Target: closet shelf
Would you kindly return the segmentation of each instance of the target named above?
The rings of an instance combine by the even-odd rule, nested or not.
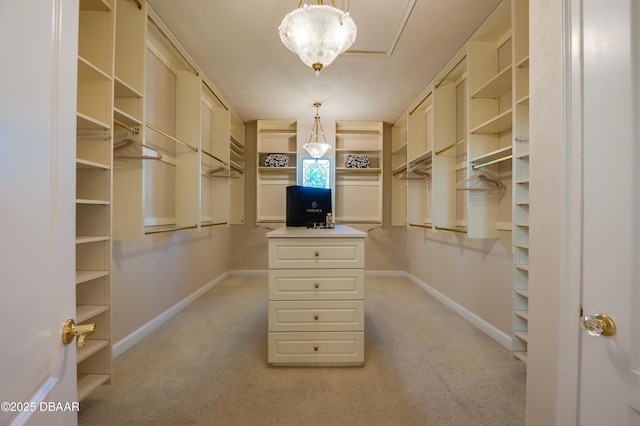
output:
[[[523,352],[519,351],[517,352],[513,352],[513,356],[522,361],[526,364],[528,361],[527,352]]]
[[[117,108],[114,108],[114,119],[122,122],[126,124],[135,128],[142,126],[142,120],[135,117]]]
[[[127,84],[124,80],[116,76],[114,79],[114,98],[142,98],[142,94],[138,90],[134,89],[131,85]]]
[[[112,7],[104,0],[80,0],[79,10],[84,11],[112,11]]]
[[[529,66],[529,57],[528,55],[516,63],[516,67],[519,68],[528,68]]]
[[[76,199],[76,204],[89,205],[110,205],[110,201],[106,200],[85,199]]]
[[[528,311],[525,311],[517,310],[513,312],[515,313],[515,315],[519,317],[528,321],[529,319],[528,315]]]
[[[96,242],[104,241],[108,241],[110,240],[110,236],[76,236],[76,244],[82,244]]]
[[[471,95],[471,98],[499,98],[512,91],[512,65],[509,65]]]
[[[77,395],[78,401],[81,401],[87,396],[94,390],[101,385],[106,382],[110,379],[110,375],[100,374],[78,374],[77,385]]]
[[[526,342],[528,342],[528,333],[525,331],[517,331],[513,334],[522,340]]]
[[[529,95],[526,95],[516,101],[515,104],[518,106],[528,106],[529,104]]]
[[[96,130],[108,130],[112,127],[110,125],[102,121],[96,119],[80,112],[77,112],[77,118],[76,125],[77,129]]]
[[[77,158],[76,161],[76,167],[79,169],[93,169],[110,170],[110,165],[102,163]]]
[[[340,167],[336,167],[336,173],[341,174],[377,174],[381,173],[381,168],[352,168]]]
[[[103,277],[107,276],[111,273],[108,271],[76,271],[76,284],[79,284]]]
[[[408,160],[407,163],[413,166],[414,165],[418,163],[425,162],[430,162],[432,158],[433,151],[429,150],[419,155],[414,158]]]
[[[501,158],[510,155],[512,152],[512,146],[507,146],[482,155],[472,159],[469,162],[473,164],[490,162]]]
[[[88,60],[81,56],[78,56],[78,81],[92,80],[109,82],[113,79],[109,75]]]
[[[406,155],[407,149],[407,143],[406,141],[398,147],[394,149],[393,148],[392,155]]]
[[[101,340],[87,339],[85,346],[78,348],[77,353],[77,363],[81,362],[105,347],[109,344],[109,340]]]
[[[517,243],[515,246],[518,248],[524,249],[528,250],[529,249],[529,245],[528,243],[524,244],[526,243]]]
[[[506,111],[481,124],[470,131],[470,133],[475,134],[499,134],[511,129],[512,125],[512,108]]]
[[[517,264],[516,263],[515,268],[525,271],[527,271],[528,273],[529,269],[529,265],[520,265]]]
[[[79,323],[86,321],[100,314],[109,310],[109,306],[103,305],[77,305],[76,308],[76,321]]]
[[[528,290],[520,289],[519,289],[514,292],[517,294],[523,297],[528,298],[529,296]]]

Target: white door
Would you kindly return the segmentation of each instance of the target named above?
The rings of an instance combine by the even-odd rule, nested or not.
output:
[[[579,414],[579,425],[640,425],[640,206],[639,103],[640,63],[638,41],[640,1],[635,0],[583,0],[583,79],[584,85],[583,138],[584,142],[583,161],[583,295],[582,306],[584,315],[605,314],[613,319],[617,329],[614,335],[594,337],[584,332],[581,336]]]
[[[0,0],[0,51],[2,55],[0,72],[0,262],[0,424],[71,425],[77,423],[75,345],[62,345],[61,334],[63,323],[75,315],[75,117],[78,11],[78,2],[67,0]]]

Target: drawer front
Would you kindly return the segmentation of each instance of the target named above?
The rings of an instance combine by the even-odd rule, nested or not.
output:
[[[361,365],[364,361],[364,332],[268,332],[268,345],[269,349],[268,360],[270,364],[307,365],[322,365],[327,364],[350,365]]]
[[[364,268],[364,238],[270,238],[269,243],[269,268],[278,269],[325,269]]]
[[[364,331],[364,300],[354,300],[352,301],[269,301],[268,306],[268,313],[269,331]]]
[[[300,270],[290,269],[288,270],[269,270],[269,300],[345,300],[364,299],[364,269],[344,269],[338,270],[332,269]]]

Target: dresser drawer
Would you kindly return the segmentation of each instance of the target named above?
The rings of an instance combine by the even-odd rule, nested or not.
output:
[[[268,301],[268,331],[364,331],[364,300],[354,300],[352,301]]]
[[[364,332],[268,332],[268,362],[272,364],[303,365],[361,365],[364,361]]]
[[[364,299],[364,269],[327,269],[307,270],[287,269],[285,270],[269,270],[269,300],[325,300],[340,299],[345,300]]]
[[[357,268],[364,268],[364,238],[270,238],[269,243],[269,268],[278,269],[320,269],[327,268],[334,269]]]

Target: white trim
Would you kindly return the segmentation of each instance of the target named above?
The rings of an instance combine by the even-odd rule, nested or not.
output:
[[[437,300],[454,311],[463,318],[486,334],[502,346],[511,352],[511,337],[476,315],[443,294],[433,288],[416,277],[409,273],[406,273],[406,277],[415,284],[419,286]]]
[[[268,275],[268,271],[266,270],[230,270],[229,273],[232,276],[244,276],[242,275],[251,276],[264,276]]]
[[[225,272],[184,299],[171,307],[145,324],[114,344],[112,348],[112,358],[114,359],[121,355],[141,341],[189,305],[229,276],[230,272]]]
[[[365,276],[380,277],[407,277],[407,272],[405,271],[383,270],[373,271],[369,270],[365,270]]]

